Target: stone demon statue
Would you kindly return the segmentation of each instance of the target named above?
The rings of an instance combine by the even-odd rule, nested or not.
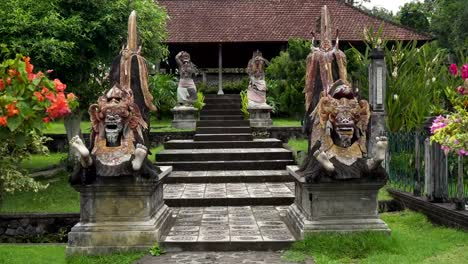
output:
[[[73,184],[90,184],[100,177],[131,176],[157,177],[158,169],[152,165],[147,158],[148,150],[144,143],[143,131],[147,129],[147,125],[142,116],[138,106],[134,100],[132,90],[126,87],[122,87],[116,83],[112,88],[108,90],[98,99],[98,103],[90,106],[89,111],[92,125],[91,142],[90,150],[85,146],[80,138],[76,136],[70,141],[70,146],[75,149],[79,155],[80,166],[71,177],[70,182]]]
[[[140,54],[142,48],[137,46],[138,41],[137,30],[136,11],[132,11],[128,21],[128,34],[127,45],[122,50],[120,54],[114,58],[110,72],[110,79],[111,85],[118,84],[123,87],[128,87],[133,93],[135,103],[139,106],[141,115],[149,128],[150,125],[150,112],[158,111],[153,103],[153,97],[149,91],[148,82],[148,77],[147,62]],[[149,143],[148,136],[149,130],[145,127],[143,132],[144,144],[149,148]]]
[[[386,173],[380,165],[385,156],[388,140],[384,137],[377,138],[378,142],[376,146],[376,156],[372,158],[367,157],[366,137],[370,114],[370,108],[368,102],[364,100],[358,100],[354,90],[347,81],[346,60],[345,54],[338,47],[338,38],[334,47],[332,46],[331,37],[331,22],[328,10],[325,5],[322,9],[320,24],[321,34],[320,48],[316,48],[312,46],[312,50],[307,59],[305,91],[306,111],[304,126],[305,131],[309,136],[309,151],[307,159],[299,172],[310,182],[355,179],[363,179],[371,177],[386,178]]]
[[[197,90],[194,82],[193,77],[198,74],[198,70],[195,64],[191,60],[190,53],[182,51],[176,55],[175,59],[178,65],[180,78],[179,80],[177,92],[177,100],[180,105],[191,106],[197,101]]]
[[[262,53],[258,50],[253,53],[253,57],[249,60],[247,68],[247,72],[249,75],[249,84],[247,92],[249,106],[252,107],[266,105],[266,94],[267,88],[265,80],[265,68],[269,63],[266,59],[262,57]]]

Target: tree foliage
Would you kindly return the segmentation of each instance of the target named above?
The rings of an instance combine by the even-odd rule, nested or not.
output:
[[[142,53],[149,61],[156,62],[167,55],[167,48],[160,43],[166,38],[165,23],[166,15],[165,11],[151,0],[102,0],[98,1],[80,0],[51,0],[45,1],[23,0],[8,0],[2,2],[0,13],[2,20],[0,26],[1,42],[15,53],[21,53],[34,58],[35,62],[41,70],[55,69],[53,77],[58,77],[69,85],[70,90],[74,92],[80,99],[81,104],[85,109],[91,100],[95,99],[96,94],[102,89],[102,79],[105,75],[112,58],[117,55],[121,47],[125,43],[127,31],[127,20],[131,10],[137,10],[139,33],[143,47]]]
[[[290,39],[288,42],[288,50],[280,53],[280,55],[272,59],[270,64],[266,69],[268,80],[268,94],[273,100],[279,113],[287,114],[290,116],[300,117],[304,112],[304,96],[303,92],[305,81],[305,76],[306,58],[310,51],[310,41],[299,39]]]

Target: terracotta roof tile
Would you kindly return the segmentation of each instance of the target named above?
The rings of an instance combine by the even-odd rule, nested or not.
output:
[[[159,4],[166,7],[169,17],[167,24],[169,36],[167,43],[214,42],[269,42],[286,41],[292,37],[312,38],[310,32],[315,29],[317,20],[320,15],[321,7],[326,4],[329,8],[334,29],[340,29],[340,39],[350,41],[361,41],[365,26],[372,26],[375,30],[384,22],[384,38],[398,40],[429,40],[431,36],[382,20],[366,13],[354,7],[337,0],[159,0]]]

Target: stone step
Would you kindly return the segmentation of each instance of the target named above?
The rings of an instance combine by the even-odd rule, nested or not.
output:
[[[241,104],[241,102],[240,98],[234,99],[236,98],[205,98],[204,103],[207,105],[211,105],[228,104]]]
[[[165,179],[165,183],[225,183],[242,182],[246,183],[257,182],[291,182],[295,179],[285,170],[235,170],[229,171],[220,170],[216,171],[174,171],[170,176]]]
[[[238,104],[207,104],[202,108],[205,110],[240,110],[241,106],[240,103],[236,103]]]
[[[164,149],[205,149],[228,148],[280,148],[283,146],[283,142],[281,140],[270,138],[264,139],[255,139],[252,141],[205,141],[183,140],[171,140],[164,143]]]
[[[233,134],[195,134],[194,137],[194,141],[246,141],[253,140],[253,137],[251,133],[237,133]]]
[[[199,134],[223,134],[230,133],[228,134],[239,133],[251,133],[252,131],[250,127],[197,127],[196,129],[196,133]]]
[[[240,95],[238,94],[225,94],[221,95],[213,94],[206,94],[204,95],[206,99],[210,99],[214,98],[219,99],[232,99],[230,98],[236,99],[240,99]]]
[[[163,234],[161,244],[168,252],[175,251],[209,251],[260,250],[264,251],[271,250],[279,250],[288,248],[295,240],[294,236],[288,228],[283,219],[287,212],[288,207],[282,206],[222,206],[220,207],[191,207],[173,208],[174,224]]]
[[[201,121],[197,121],[197,127],[250,127],[250,121],[248,120],[199,120]]]
[[[292,160],[293,156],[291,151],[283,148],[249,148],[245,149],[241,148],[232,148],[228,149],[179,149],[165,150],[155,155],[158,162],[178,161],[216,161],[249,160],[253,161],[258,159],[265,160]]]
[[[238,115],[243,113],[239,110],[241,109],[233,110],[207,110],[203,109],[200,113],[201,116],[206,115]]]
[[[286,166],[294,164],[294,160],[290,159],[285,160],[243,160],[221,161],[178,161],[156,162],[156,165],[161,166],[173,166],[173,171],[201,171],[224,170],[284,170]]]
[[[186,183],[164,184],[164,201],[170,207],[182,207],[219,206],[234,206],[257,205],[291,205],[294,201],[294,182],[280,183],[263,182],[265,183],[210,183],[206,184],[202,183]]]
[[[238,120],[244,120],[244,116],[240,114],[236,115],[206,115],[200,116],[200,120],[223,120],[227,121]]]

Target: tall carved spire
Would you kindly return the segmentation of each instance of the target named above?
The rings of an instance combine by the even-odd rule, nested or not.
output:
[[[324,50],[326,51],[332,48],[332,40],[331,42],[332,36],[332,32],[330,15],[328,9],[326,5],[325,4],[322,8],[321,13],[320,36],[320,47]]]
[[[133,10],[130,15],[128,21],[128,32],[127,45],[126,49],[130,50],[131,51],[137,51],[138,47],[137,22],[137,15],[135,10]]]

